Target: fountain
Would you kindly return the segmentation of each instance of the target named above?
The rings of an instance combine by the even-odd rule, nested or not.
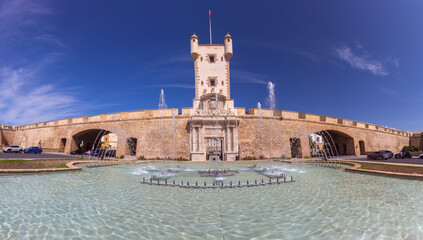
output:
[[[261,147],[260,144],[261,135],[262,123],[263,115],[260,102],[257,103],[258,114],[259,118],[257,120],[257,152],[259,159],[261,155],[260,148]]]
[[[272,158],[273,158],[273,112],[275,109],[275,98],[274,87],[275,85],[271,82],[269,81],[267,86],[268,92],[268,96],[266,100],[267,104],[268,102],[269,107],[272,111],[271,117],[272,117],[271,121],[270,122],[270,153],[269,157]]]
[[[164,91],[165,90],[161,89],[158,106],[161,112],[161,125],[162,143],[162,151],[161,156],[164,161],[165,157],[165,132],[164,117],[165,111],[167,108],[167,106],[165,102],[165,96]]]
[[[175,133],[176,125],[175,112],[173,109],[172,114],[172,140],[173,154],[173,158],[175,159],[177,158],[176,154],[175,141]]]

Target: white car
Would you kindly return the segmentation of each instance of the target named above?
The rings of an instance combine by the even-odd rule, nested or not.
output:
[[[423,154],[420,154],[419,157],[421,159],[423,159]]]
[[[19,146],[15,145],[10,146],[6,147],[5,147],[1,150],[6,153],[6,152],[9,153],[14,152],[21,153],[23,152],[23,148]]]

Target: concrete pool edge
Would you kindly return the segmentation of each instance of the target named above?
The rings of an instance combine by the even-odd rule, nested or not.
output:
[[[349,160],[342,160],[341,159],[340,164],[350,165],[350,167],[346,168],[345,167],[345,171],[352,172],[367,174],[378,175],[382,176],[393,177],[406,178],[412,180],[423,180],[423,174],[414,174],[404,173],[385,171],[362,169],[360,168],[362,164],[360,163],[365,163],[374,164],[375,162],[366,161],[362,161],[358,162]],[[314,159],[303,159],[299,160],[274,160],[276,161],[288,163],[308,163],[310,164],[314,162]],[[377,163],[379,164],[394,165],[408,167],[422,167],[421,165],[411,164],[386,163]]]
[[[119,163],[116,161],[98,161],[86,160],[82,160],[80,161],[74,161],[66,163],[67,168],[51,168],[31,169],[0,169],[0,173],[35,173],[54,172],[73,171],[78,170],[82,170],[82,168],[76,166],[73,164],[92,163]]]
[[[90,163],[103,164],[111,163],[126,164],[137,164],[141,163],[156,162],[154,161],[139,161],[141,160],[135,161],[105,161],[83,160],[78,161],[74,161],[66,163],[67,168],[53,168],[31,169],[0,169],[0,174],[14,173],[34,173],[57,172],[81,170],[83,168],[76,166],[76,164]],[[359,162],[349,161],[343,160],[339,163],[349,165],[351,166],[345,169],[345,171],[369,174],[381,175],[391,177],[398,177],[419,180],[423,180],[423,174],[414,174],[393,172],[373,170],[365,169],[360,169],[361,165]],[[284,160],[275,159],[274,161],[286,163],[312,163],[312,160],[299,162],[300,161]],[[415,166],[410,164],[394,164],[400,166]],[[257,162],[254,160],[250,162]],[[373,163],[372,161],[367,163]]]
[[[386,176],[391,177],[397,177],[410,179],[417,180],[423,180],[423,175],[421,174],[416,174],[404,173],[385,171],[373,170],[365,169],[361,169],[361,164],[357,162],[352,162],[342,161],[343,164],[348,164],[353,166],[346,168],[345,167],[345,171],[362,173],[366,174],[370,174]],[[413,166],[415,165],[407,164],[396,164],[394,165],[401,166]],[[372,162],[364,162],[367,163],[374,163]],[[384,164],[386,163],[377,163],[380,164]],[[385,164],[387,165],[389,165],[389,164]],[[422,166],[417,166],[420,167]]]

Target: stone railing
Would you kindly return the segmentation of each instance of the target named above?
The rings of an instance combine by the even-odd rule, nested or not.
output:
[[[276,117],[281,119],[292,120],[300,120],[314,122],[325,123],[345,126],[371,130],[393,134],[403,136],[410,137],[414,134],[411,132],[402,131],[397,129],[381,126],[376,125],[368,123],[350,120],[340,118],[325,116],[314,114],[289,111],[281,110],[261,109],[261,113],[264,118],[269,117]],[[259,116],[259,112],[257,108],[249,109],[247,114],[244,108],[237,108],[238,112],[238,116]]]
[[[164,109],[144,110],[125,112],[105,114],[71,118],[51,121],[32,124],[19,126],[4,125],[0,124],[0,129],[6,129],[19,130],[46,127],[62,126],[76,124],[92,123],[118,121],[158,118],[164,117],[165,118],[171,118],[175,111],[175,117],[187,117],[191,115],[192,108],[183,108],[180,114],[178,108],[170,108],[168,109]],[[333,117],[312,114],[281,110],[261,109],[263,118],[273,117],[290,120],[300,120],[314,122],[333,124],[353,127],[372,130],[410,137],[414,134],[413,133],[382,126],[356,121]],[[247,114],[244,108],[237,107],[236,110],[238,116],[259,116],[258,109],[256,108],[249,109]]]
[[[63,119],[45,122],[31,124],[19,126],[10,126],[10,129],[14,129],[19,130],[46,127],[62,126],[76,124],[94,123],[103,122],[119,121],[132,120],[142,119],[159,118],[171,118],[175,113],[175,117],[179,117],[183,116],[188,117],[191,112],[191,108],[182,108],[182,114],[179,113],[177,108],[169,108],[167,109],[163,109],[145,110],[125,112],[105,114],[96,115]],[[0,125],[0,126],[7,126],[5,125]]]
[[[0,129],[8,129],[12,130],[16,128],[16,126],[1,124],[0,125]]]

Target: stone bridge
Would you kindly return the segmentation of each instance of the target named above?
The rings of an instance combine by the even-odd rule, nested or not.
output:
[[[79,117],[45,122],[21,126],[0,125],[0,145],[19,145],[25,147],[41,145],[45,151],[69,153],[77,149],[81,141],[84,141],[86,150],[99,143],[99,139],[103,135],[111,132],[117,134],[117,156],[123,155],[136,157],[143,156],[147,158],[190,158],[190,133],[188,124],[192,109],[183,107],[181,112],[177,109],[153,110],[146,110]],[[368,152],[380,150],[390,150],[398,153],[404,145],[409,145],[412,140],[414,144],[422,144],[422,135],[367,123],[326,116],[288,111],[263,109],[259,115],[258,109],[249,109],[248,114],[244,108],[236,108],[238,119],[238,152],[240,159],[247,156],[256,157],[303,157],[310,156],[310,150],[309,137],[311,133],[321,132],[336,145],[337,152],[341,155],[362,155]],[[128,139],[137,146],[135,152],[131,152],[128,145]]]

